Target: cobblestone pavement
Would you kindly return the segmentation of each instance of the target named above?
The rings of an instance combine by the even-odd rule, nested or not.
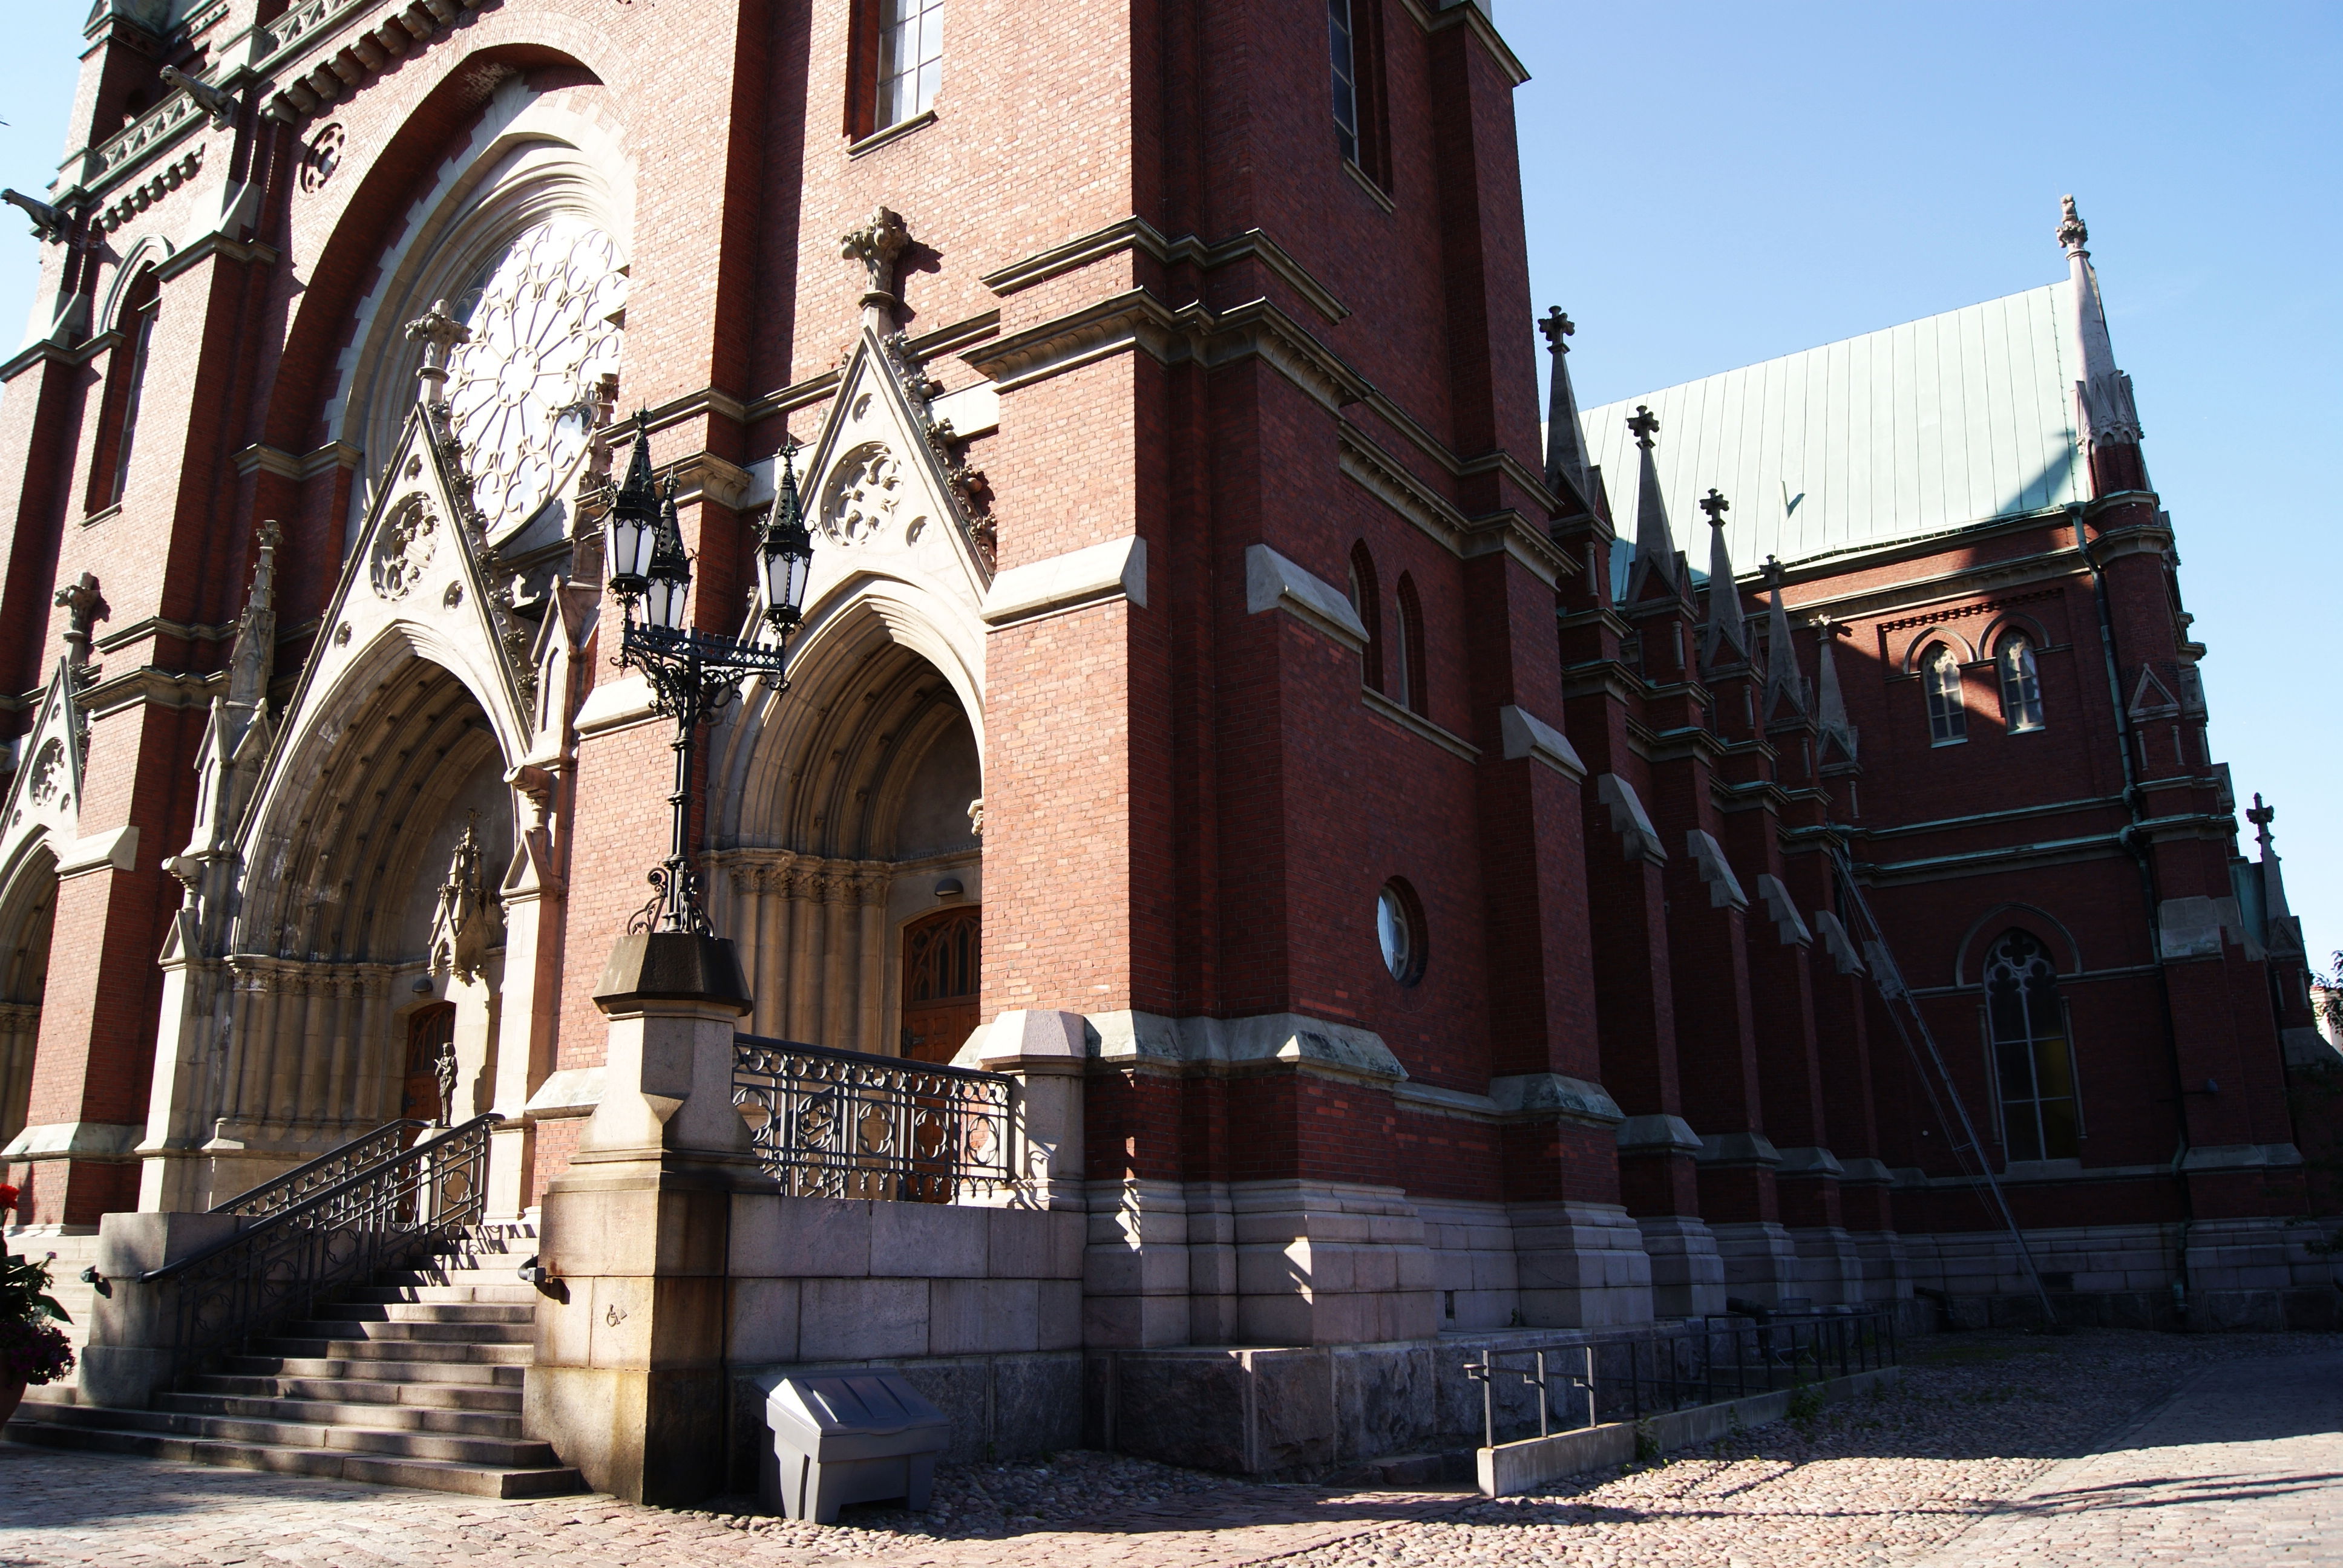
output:
[[[1453,1568],[1473,1564],[1696,1564],[1708,1568],[1815,1564],[1943,1568],[2208,1560],[2215,1552],[2234,1568],[2322,1560],[2308,1543],[2328,1531],[2328,1560],[2343,1561],[2342,1336],[2174,1336],[2103,1332],[2051,1339],[1982,1334],[1946,1335],[1909,1346],[1905,1387],[1617,1475],[1586,1477],[1534,1499],[1261,1485],[1094,1453],[946,1473],[927,1516],[862,1507],[831,1528],[710,1511],[670,1512],[579,1497],[510,1503],[0,1444],[0,1564],[442,1567],[458,1563],[553,1561],[579,1565],[899,1565],[902,1568],[1228,1568],[1274,1561],[1282,1568]],[[2130,1422],[2118,1448],[2061,1465]],[[2185,1390],[2142,1419],[2141,1412],[2184,1381]]]
[[[2227,1564],[2231,1568],[2263,1568],[2266,1564],[2343,1562],[2343,1351],[2251,1362],[2204,1371],[2097,1453],[2058,1467],[1927,1563],[1926,1568],[2013,1568],[2083,1563]]]

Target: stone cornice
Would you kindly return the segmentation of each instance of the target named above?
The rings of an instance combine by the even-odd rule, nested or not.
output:
[[[1257,260],[1330,323],[1338,325],[1352,312],[1265,231],[1254,227],[1229,239],[1207,244],[1192,234],[1169,239],[1142,217],[1132,216],[1108,226],[1035,254],[980,277],[980,281],[1003,297],[1105,258],[1134,250],[1162,265],[1192,265],[1208,272],[1246,259]]]
[[[1516,87],[1530,79],[1529,72],[1499,35],[1489,16],[1483,12],[1478,0],[1434,0],[1437,11],[1428,11],[1421,0],[1400,0],[1401,8],[1428,33],[1464,25],[1488,49]]]

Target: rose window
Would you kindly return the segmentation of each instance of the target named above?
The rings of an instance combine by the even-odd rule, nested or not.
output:
[[[903,480],[899,463],[884,445],[872,442],[855,448],[839,462],[826,487],[819,520],[825,534],[835,542],[850,545],[874,536],[893,515],[900,502]]]
[[[484,270],[457,307],[472,337],[450,357],[447,398],[450,417],[474,477],[474,498],[486,530],[493,538],[525,524],[571,479],[588,449],[593,384],[618,367],[627,285],[623,262],[612,236],[578,219],[555,216],[517,236]]]

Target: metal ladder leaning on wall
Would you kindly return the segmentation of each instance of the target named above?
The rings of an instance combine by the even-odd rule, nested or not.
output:
[[[1853,865],[1843,845],[1833,843],[1828,850],[1849,910],[1856,916],[1862,929],[1851,933],[1860,945],[1875,985],[1964,1174],[1987,1190],[1991,1207],[2008,1233],[2047,1323],[2055,1327],[2059,1322],[2026,1240],[1978,1138],[1968,1111],[1922,1012],[1903,979],[1884,930],[1854,874]]]

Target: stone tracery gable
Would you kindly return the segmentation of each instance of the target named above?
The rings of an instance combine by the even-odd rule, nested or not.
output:
[[[420,408],[410,417],[379,495],[323,616],[322,629],[280,724],[252,805],[237,829],[237,849],[247,869],[265,872],[266,859],[255,852],[276,823],[297,814],[323,764],[383,675],[408,658],[420,658],[452,672],[485,712],[508,766],[528,755],[533,739],[535,669],[524,662],[539,629],[497,602],[488,571],[494,558],[486,551],[456,445]]]
[[[829,414],[802,465],[809,520],[820,538],[808,606],[818,606],[825,590],[852,574],[894,576],[943,588],[973,609],[980,604],[992,575],[989,519],[976,509],[983,479],[959,463],[951,449],[950,429],[936,423],[928,406],[933,387],[917,363],[905,357],[899,339],[882,343],[866,326],[847,358]]]
[[[36,720],[21,743],[18,765],[5,794],[5,816],[0,818],[0,880],[11,875],[26,849],[36,840],[45,840],[60,858],[72,858],[78,841],[83,776],[88,741],[87,720],[71,693],[72,667],[61,659],[45,693]]]

